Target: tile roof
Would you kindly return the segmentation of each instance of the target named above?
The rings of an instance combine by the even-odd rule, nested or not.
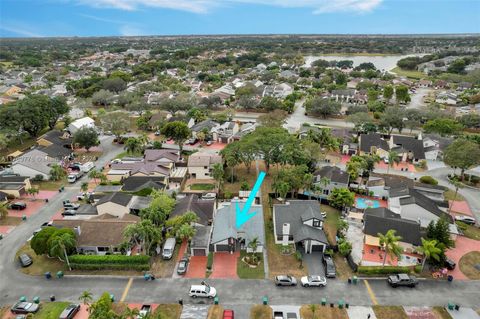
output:
[[[382,138],[380,134],[374,133],[371,133],[367,134],[361,134],[359,138],[359,144],[360,150],[364,152],[369,153],[371,152],[371,148],[372,146],[388,151],[390,148],[388,144],[388,142],[383,139]]]
[[[177,200],[176,205],[174,209],[170,214],[170,218],[177,216],[182,215],[188,211],[192,211],[196,214],[199,219],[197,223],[207,225],[211,222],[213,218],[214,206],[215,204],[213,200],[203,200],[199,199],[197,195],[192,194]]]
[[[332,182],[340,183],[344,184],[348,184],[349,180],[349,174],[346,172],[337,167],[333,166],[323,166],[323,167],[316,171],[315,174],[318,180],[319,181],[322,177],[326,177],[327,178]]]
[[[129,194],[121,192],[117,192],[109,194],[108,194],[104,196],[97,202],[96,206],[97,206],[110,202],[115,203],[119,205],[124,206],[126,207],[130,202],[131,201],[133,196]]]

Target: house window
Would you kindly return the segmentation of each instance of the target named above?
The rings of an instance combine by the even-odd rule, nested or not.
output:
[[[318,219],[314,219],[313,222],[313,227],[320,227],[321,225],[320,221]]]
[[[328,189],[324,189],[323,192],[324,195],[329,195],[329,190]]]

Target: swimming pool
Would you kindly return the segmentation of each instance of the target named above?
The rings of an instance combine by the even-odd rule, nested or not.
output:
[[[361,197],[357,197],[355,200],[355,207],[359,209],[373,208],[377,208],[380,207],[380,203],[378,200],[365,198]]]

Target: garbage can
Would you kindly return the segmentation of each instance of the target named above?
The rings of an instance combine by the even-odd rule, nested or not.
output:
[[[0,234],[0,240],[3,239],[3,234]]]
[[[22,221],[26,221],[27,217],[26,215],[22,215]]]
[[[62,271],[58,271],[56,274],[57,278],[61,279],[62,277],[63,279],[64,273]]]
[[[26,296],[21,296],[19,299],[20,302],[26,302],[27,299]]]
[[[327,302],[326,298],[322,298],[321,301],[321,305],[324,306],[325,306]]]
[[[451,282],[453,281],[454,277],[452,275],[448,275],[447,278],[448,281]]]
[[[338,305],[339,309],[343,309],[344,305],[344,301],[343,300],[339,300]]]
[[[352,280],[349,276],[348,280],[348,284],[351,284],[352,282]]]
[[[50,272],[47,272],[44,274],[46,279],[51,279],[51,277],[52,277]]]
[[[349,303],[346,303],[345,306],[346,309],[349,309]]]
[[[268,297],[267,296],[263,296],[262,301],[263,305],[268,305]]]
[[[217,305],[219,304],[219,299],[217,295],[214,299],[214,304]]]
[[[115,302],[115,296],[112,294],[110,294],[110,298],[112,302]]]
[[[448,304],[448,308],[449,310],[453,310],[454,308],[454,304],[450,302]]]
[[[146,282],[147,281],[151,279],[151,278],[150,274],[144,274],[144,278]]]
[[[40,298],[37,296],[36,296],[33,298],[33,302],[37,304],[41,303],[40,302]]]
[[[353,284],[357,284],[358,282],[358,277],[357,276],[353,276]]]
[[[55,295],[51,295],[50,297],[50,301],[53,302],[57,299],[56,298]]]
[[[457,311],[461,308],[460,307],[457,303],[455,306],[455,310]]]

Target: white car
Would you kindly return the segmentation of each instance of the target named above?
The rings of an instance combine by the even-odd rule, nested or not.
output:
[[[473,217],[457,215],[456,217],[455,215],[455,220],[458,221],[462,222],[469,225],[475,225],[476,221]]]
[[[118,159],[113,159],[111,162],[111,164],[121,164],[122,162],[122,160],[117,158]]]
[[[318,275],[313,275],[309,276],[305,276],[301,278],[301,283],[303,287],[307,287],[320,286],[324,287],[327,285],[327,281],[326,278]]]
[[[206,200],[215,200],[216,198],[216,194],[214,193],[205,193],[207,194],[203,194],[201,197],[201,199]]]
[[[199,297],[208,298],[212,298],[216,297],[217,293],[215,288],[210,286],[207,284],[203,284],[201,285],[193,285],[190,287],[189,296],[195,298]]]

